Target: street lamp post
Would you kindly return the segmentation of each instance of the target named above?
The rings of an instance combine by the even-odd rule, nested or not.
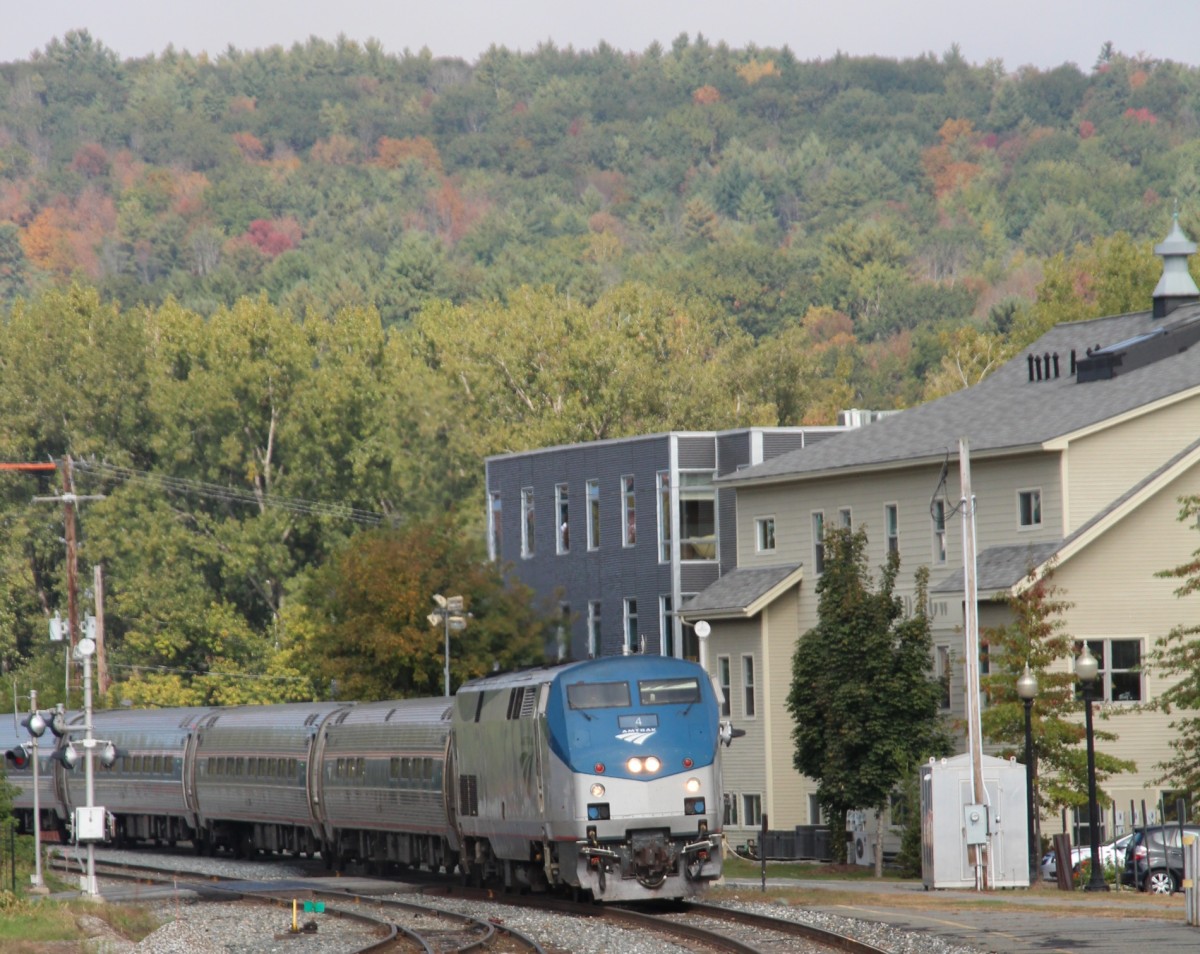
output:
[[[1028,830],[1028,856],[1030,885],[1034,884],[1038,873],[1033,777],[1034,772],[1031,715],[1032,704],[1038,690],[1037,680],[1027,664],[1016,684],[1017,695],[1022,699],[1024,707],[1026,790]]]
[[[33,820],[35,859],[35,871],[33,876],[31,890],[31,894],[43,894],[47,893],[43,878],[41,848],[39,756],[39,739],[45,731],[46,723],[37,708],[37,690],[30,690],[30,714],[25,723],[31,737],[31,748],[33,791]]]
[[[444,696],[450,698],[450,634],[452,630],[459,631],[465,629],[466,619],[470,614],[464,614],[464,601],[462,596],[445,597],[436,593],[433,598],[437,607],[427,618],[432,626],[440,626],[444,628]]]
[[[1092,708],[1092,698],[1094,683],[1100,667],[1085,641],[1082,650],[1076,661],[1076,673],[1082,685],[1084,698],[1087,758],[1089,830],[1091,857],[1091,869],[1089,881],[1085,887],[1085,891],[1109,891],[1109,886],[1105,880],[1100,860],[1100,854],[1093,723]]]

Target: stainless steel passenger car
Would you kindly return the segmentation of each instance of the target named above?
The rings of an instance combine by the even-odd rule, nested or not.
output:
[[[337,713],[325,723],[320,751],[320,773],[313,793],[325,843],[333,857],[358,859],[375,868],[386,863],[451,870],[457,859],[457,841],[447,814],[448,775],[445,767],[449,730],[450,700],[441,698],[363,704]]]
[[[199,845],[207,853],[224,846],[240,857],[255,851],[291,851],[304,856],[325,849],[318,817],[321,806],[317,792],[320,739],[326,721],[350,713],[353,704],[331,702],[235,707],[210,710],[195,726],[195,738],[188,758],[193,768],[187,784],[195,803]]]

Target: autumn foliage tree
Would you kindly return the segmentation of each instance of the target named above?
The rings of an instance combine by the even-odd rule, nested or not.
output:
[[[339,555],[317,573],[305,591],[302,608],[289,628],[304,634],[297,650],[316,685],[328,687],[335,680],[339,697],[364,700],[441,695],[443,683],[444,632],[429,623],[433,594],[462,595],[470,617],[464,631],[451,633],[451,692],[466,681],[489,672],[544,662],[547,639],[552,635],[550,616],[540,617],[524,587],[506,588],[500,567],[484,559],[476,541],[464,539],[449,520],[434,520],[354,536]]]

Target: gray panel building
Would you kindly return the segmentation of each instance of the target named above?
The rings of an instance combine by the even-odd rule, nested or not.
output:
[[[638,651],[698,659],[693,629],[675,614],[679,605],[737,567],[736,492],[714,487],[713,479],[836,436],[851,428],[835,427],[749,428],[717,432],[672,432],[533,450],[490,457],[486,460],[489,553],[531,589],[546,608],[563,616],[556,645],[546,648],[551,655],[571,659]]]

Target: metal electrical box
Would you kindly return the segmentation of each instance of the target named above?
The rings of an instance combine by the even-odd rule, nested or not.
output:
[[[105,840],[105,825],[106,811],[104,807],[97,806],[92,808],[80,807],[75,809],[75,838],[78,843],[101,841]]]
[[[987,850],[987,886],[993,888],[1029,886],[1028,831],[1024,764],[988,756],[980,757],[986,799],[977,804],[974,790],[972,761],[969,754],[928,762],[919,769],[922,822],[922,869],[925,888],[976,888],[976,869],[971,860],[975,844]]]

